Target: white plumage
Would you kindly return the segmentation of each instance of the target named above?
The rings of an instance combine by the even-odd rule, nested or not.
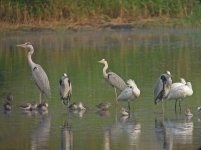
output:
[[[167,98],[168,100],[175,99],[182,99],[188,97],[186,96],[191,96],[193,94],[193,90],[192,87],[191,82],[187,82],[186,84],[183,84],[179,86],[172,88],[170,90],[169,94]]]
[[[174,99],[176,100],[175,105],[175,110],[176,112],[176,108],[177,100],[179,100],[180,112],[181,110],[180,101],[185,98],[189,96],[192,96],[193,92],[193,91],[192,87],[191,82],[186,82],[186,85],[184,81],[185,81],[183,78],[183,82],[181,79],[181,82],[183,83],[174,83],[170,90],[169,95],[168,93],[167,99],[170,100]]]
[[[140,96],[140,91],[136,84],[135,85],[135,81],[130,79],[127,81],[128,86],[127,84],[127,86],[120,94],[117,98],[117,100],[122,101],[128,101],[128,102],[129,112],[130,110],[130,102],[131,100],[135,100],[136,98]]]

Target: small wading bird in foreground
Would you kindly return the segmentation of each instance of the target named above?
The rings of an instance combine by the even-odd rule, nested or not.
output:
[[[181,112],[181,108],[180,101],[187,97],[192,95],[193,94],[193,90],[192,87],[191,82],[183,82],[185,81],[184,79],[180,81],[183,83],[174,83],[178,85],[176,86],[172,86],[167,97],[168,101],[169,100],[175,99],[176,100],[175,105],[175,112],[177,111],[176,109],[177,105],[177,101],[179,101],[180,112]]]
[[[95,106],[98,108],[103,111],[104,111],[108,110],[111,105],[111,103],[109,102],[102,102],[97,105]]]
[[[32,59],[32,54],[34,53],[34,49],[31,43],[29,42],[28,42],[24,44],[17,45],[18,47],[22,47],[28,50],[27,59],[28,59],[28,63],[32,73],[33,78],[36,84],[40,91],[40,104],[42,99],[43,94],[45,94],[49,99],[51,96],[49,81],[47,75],[43,69],[40,65],[33,62]]]
[[[38,104],[34,102],[32,103],[26,103],[19,106],[19,108],[23,110],[28,111],[36,110],[38,105],[36,105]]]
[[[13,97],[11,93],[10,92],[7,96],[7,99],[3,106],[4,107],[4,111],[11,111],[12,109],[12,105]]]
[[[84,107],[82,102],[77,102],[79,103],[73,103],[68,107],[70,111],[79,110],[86,110],[86,108]]]
[[[115,91],[116,101],[117,103],[117,94],[116,89],[120,90],[121,91],[125,89],[127,87],[126,84],[123,79],[116,74],[117,73],[111,72],[106,72],[108,68],[108,64],[106,60],[104,59],[103,59],[99,61],[99,63],[104,64],[103,72],[103,76],[108,83],[113,87]]]
[[[68,106],[71,98],[72,92],[72,85],[70,80],[66,73],[64,73],[61,78],[59,82],[60,84],[60,97],[63,103],[63,104]]]
[[[128,103],[129,115],[130,113],[130,101],[133,100],[134,100],[140,96],[140,91],[134,81],[134,80],[129,79],[127,82],[128,85],[127,86],[120,94],[117,98],[117,100],[123,101],[127,101]]]
[[[120,112],[122,115],[123,116],[129,116],[129,111],[123,107],[122,107],[120,111]]]
[[[161,75],[160,76],[157,81],[154,89],[154,100],[155,104],[160,103],[158,102],[162,101],[162,108],[164,113],[163,103],[163,99],[166,98],[167,98],[168,95],[172,84],[171,73],[169,71],[165,71],[167,72]]]

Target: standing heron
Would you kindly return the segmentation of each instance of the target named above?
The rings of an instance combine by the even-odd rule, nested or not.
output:
[[[161,101],[163,101],[164,97],[165,99],[169,93],[172,83],[171,74],[169,71],[166,71],[166,73],[162,74],[157,81],[155,86],[154,93],[154,100],[155,104],[156,104]]]
[[[70,80],[66,73],[64,73],[59,82],[60,84],[60,97],[63,103],[63,104],[68,105],[70,101],[72,93],[72,85]]]
[[[123,90],[117,98],[117,100],[121,100],[125,101],[125,99],[128,103],[128,107],[129,111],[130,114],[130,101],[133,100],[134,100],[140,96],[140,91],[136,84],[135,84],[134,80],[129,79],[127,82],[128,86]]]
[[[28,63],[32,72],[33,80],[34,78],[35,83],[39,89],[40,91],[40,96],[39,98],[41,104],[41,100],[44,93],[49,99],[51,96],[49,81],[47,75],[43,69],[40,65],[33,62],[32,59],[32,54],[34,53],[34,49],[31,43],[29,42],[28,42],[24,44],[17,45],[18,47],[22,47],[28,50],[27,59],[28,59]]]
[[[119,89],[121,91],[125,89],[127,87],[126,84],[123,79],[116,74],[117,73],[111,72],[106,72],[108,68],[108,64],[106,60],[104,59],[103,59],[98,62],[104,64],[103,72],[103,76],[110,85],[114,88],[115,92],[116,99],[117,101],[117,94],[116,89]]]
[[[175,105],[175,111],[176,113],[177,102],[179,99],[179,103],[180,111],[181,113],[181,108],[180,101],[185,98],[192,95],[193,94],[193,90],[192,87],[191,82],[186,82],[186,84],[183,84],[183,83],[180,85],[172,88],[172,86],[169,93],[167,97],[168,101],[169,100],[175,99],[176,100]]]

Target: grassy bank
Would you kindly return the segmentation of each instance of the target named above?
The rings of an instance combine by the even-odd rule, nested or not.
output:
[[[201,24],[200,20],[201,16],[201,5],[200,1],[196,0],[0,0],[0,19],[1,26],[5,26],[10,25],[10,26],[23,25],[32,25],[51,26],[64,25],[62,26],[86,25],[90,26],[107,23],[114,23],[118,24],[125,23],[140,22],[154,20],[161,20],[157,18],[163,18],[162,20],[178,20],[178,18],[184,20],[186,24],[192,23]]]

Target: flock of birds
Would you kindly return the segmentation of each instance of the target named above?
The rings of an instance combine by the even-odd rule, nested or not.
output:
[[[156,104],[165,99],[170,100],[175,100],[175,113],[177,110],[177,102],[179,102],[180,111],[181,113],[181,106],[180,102],[185,98],[192,95],[193,93],[191,82],[186,82],[182,77],[180,82],[172,83],[172,76],[169,70],[165,72],[165,73],[161,74],[156,83],[154,90],[154,100]],[[98,62],[104,65],[103,70],[103,76],[108,83],[114,88],[115,94],[116,104],[119,101],[127,101],[128,105],[128,109],[122,107],[120,111],[122,115],[130,115],[130,102],[136,99],[140,96],[140,91],[136,84],[134,80],[130,79],[126,82],[114,72],[107,72],[108,66],[107,60],[103,59]],[[27,49],[28,51],[27,57],[34,81],[40,91],[39,104],[35,103],[28,103],[18,106],[24,110],[29,110],[29,111],[38,109],[44,111],[48,109],[48,102],[42,101],[44,93],[49,99],[51,97],[50,86],[47,74],[40,65],[33,62],[31,57],[34,52],[34,48],[30,42],[26,42],[28,43],[17,45],[18,46]],[[64,105],[67,105],[70,110],[84,110],[86,109],[82,103],[83,102],[74,103],[70,104],[72,93],[72,85],[70,79],[65,72],[60,79],[59,84],[60,82],[60,97]],[[13,97],[10,93],[7,97],[7,100],[4,105],[4,110],[9,111],[12,109],[12,103]],[[104,102],[97,105],[100,110],[108,110],[111,105],[112,104],[108,102]],[[192,115],[190,109],[187,109],[186,114],[188,116]],[[119,90],[121,94],[117,95],[117,90]],[[198,110],[201,111],[201,107],[198,107]]]

